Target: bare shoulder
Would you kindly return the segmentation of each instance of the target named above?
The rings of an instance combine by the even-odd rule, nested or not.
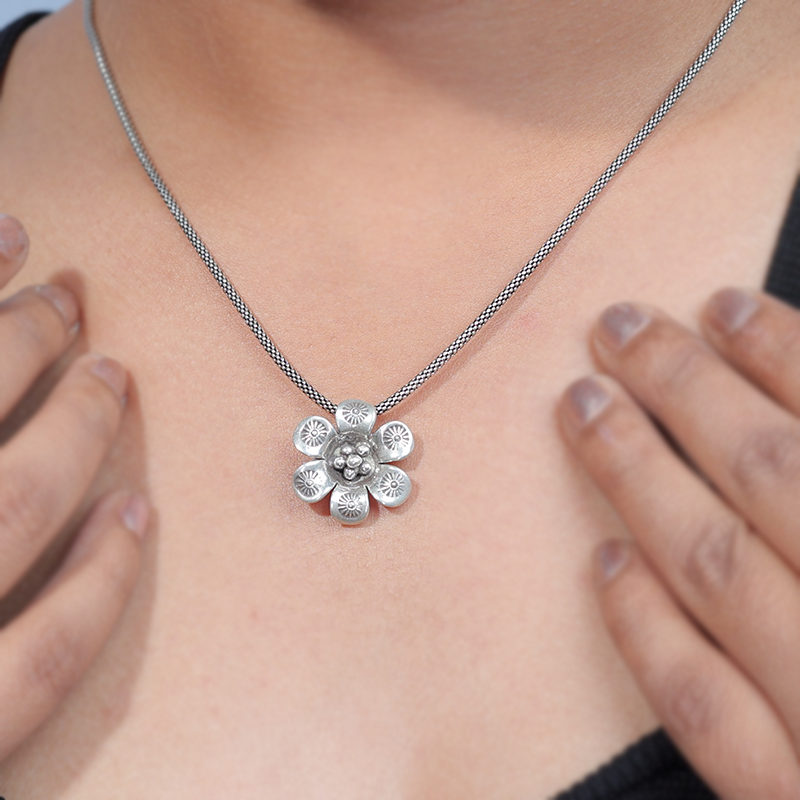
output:
[[[109,124],[100,102],[103,98],[94,85],[99,79],[95,73],[90,50],[83,34],[80,4],[73,3],[61,11],[39,21],[25,32],[16,44],[4,76],[0,98],[0,209],[19,218],[25,225],[31,241],[31,254],[25,269],[4,289],[4,294],[12,293],[22,285],[50,280],[69,267],[69,248],[64,245],[79,235],[88,242],[92,236],[92,187],[109,180],[109,144],[116,141],[107,135]],[[77,221],[81,222],[79,234],[75,226]]]

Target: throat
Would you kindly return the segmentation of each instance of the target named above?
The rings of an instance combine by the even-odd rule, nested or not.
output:
[[[318,110],[331,123],[417,95],[439,94],[457,103],[532,123],[574,128],[608,124],[622,115],[627,120],[649,104],[698,52],[730,3],[725,0],[664,0],[643,4],[628,0],[600,4],[586,0],[571,3],[465,0],[406,0],[248,0],[232,5],[222,0],[107,0],[98,7],[98,23],[121,73],[129,72],[151,99],[162,99],[230,115],[231,122],[265,126],[284,116]]]

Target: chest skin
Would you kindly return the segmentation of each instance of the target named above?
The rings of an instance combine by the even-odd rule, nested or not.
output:
[[[593,369],[585,343],[590,324],[607,304],[624,299],[655,303],[691,325],[704,298],[721,285],[761,286],[798,166],[800,122],[797,63],[766,72],[711,115],[690,99],[629,165],[530,282],[453,362],[396,410],[417,437],[417,449],[403,465],[415,484],[410,500],[400,509],[374,511],[364,526],[349,530],[295,499],[289,478],[301,459],[290,438],[299,419],[317,412],[267,357],[201,264],[137,165],[102,92],[85,49],[52,44],[79,36],[77,16],[71,12],[31,32],[12,64],[0,109],[0,207],[25,221],[32,240],[30,262],[8,291],[33,282],[60,281],[82,297],[85,325],[77,348],[115,356],[130,369],[134,387],[121,436],[92,493],[120,484],[146,490],[155,510],[141,579],[130,607],[99,659],[63,708],[0,768],[0,792],[18,798],[116,798],[203,797],[223,790],[236,798],[513,798],[546,796],[564,787],[657,724],[607,640],[593,603],[587,558],[595,543],[619,532],[619,523],[565,451],[555,428],[554,403],[568,382]],[[294,365],[326,396],[380,401],[428,363],[488,302],[546,237],[625,140],[527,130],[453,106],[439,120],[397,131],[278,133],[266,156],[218,175],[210,152],[184,153],[177,131],[142,131],[167,181],[237,287]]]

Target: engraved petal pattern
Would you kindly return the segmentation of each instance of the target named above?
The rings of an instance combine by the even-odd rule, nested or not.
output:
[[[317,416],[313,416],[305,419],[297,426],[293,438],[295,446],[300,452],[312,457],[317,457],[321,455],[326,443],[335,432],[333,425],[327,419]]]
[[[407,474],[401,469],[392,465],[382,464],[374,478],[368,486],[370,492],[377,501],[388,507],[397,507],[407,500],[411,490],[411,482]]]
[[[365,521],[369,511],[369,497],[366,487],[362,486],[348,487],[340,484],[335,487],[331,496],[330,507],[332,517],[343,524],[348,525],[355,525]]]
[[[379,460],[384,463],[397,461],[407,457],[413,451],[414,441],[412,433],[408,426],[398,421],[392,421],[383,425],[374,433],[372,438],[376,445]]]
[[[375,423],[377,416],[376,409],[367,402],[355,399],[346,400],[339,404],[336,410],[336,423],[340,432],[354,430],[369,435]]]
[[[335,484],[329,474],[324,461],[318,460],[304,464],[296,470],[293,477],[293,485],[296,493],[301,500],[311,503],[320,501],[334,488]]]
[[[353,399],[341,402],[335,411],[336,427],[324,417],[314,416],[305,419],[296,427],[293,440],[296,448],[314,459],[302,465],[293,475],[293,487],[300,500],[314,504],[330,494],[331,517],[345,525],[359,525],[369,516],[370,496],[387,507],[397,507],[408,499],[412,485],[410,478],[403,470],[389,463],[405,458],[414,449],[414,438],[408,426],[398,421],[388,422],[372,433],[378,415],[375,407],[364,401]]]

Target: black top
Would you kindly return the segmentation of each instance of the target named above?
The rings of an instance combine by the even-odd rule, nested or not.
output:
[[[636,742],[608,763],[571,788],[557,795],[553,800],[714,800],[715,796],[690,767],[663,730],[658,730]],[[765,286],[766,291],[800,309],[800,182],[798,182],[776,248]],[[25,30],[46,15],[37,13],[24,16],[0,32],[0,79],[15,43]]]

